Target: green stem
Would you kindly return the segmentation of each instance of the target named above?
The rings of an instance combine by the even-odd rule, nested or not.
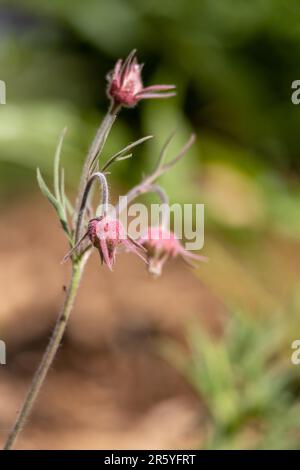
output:
[[[93,141],[87,154],[80,180],[78,196],[76,202],[76,207],[75,213],[78,214],[81,205],[85,190],[86,185],[91,175],[97,167],[96,161],[98,156],[101,152],[103,148],[106,141],[108,135],[116,119],[118,113],[120,109],[120,106],[115,104],[112,102],[107,113],[98,129]],[[77,219],[75,222],[75,227],[77,224]]]
[[[78,262],[73,264],[72,276],[60,314],[58,318],[48,345],[40,364],[35,374],[22,407],[19,412],[15,423],[9,435],[4,447],[4,450],[11,450],[22,430],[36,400],[42,386],[55,357],[65,331],[72,310],[82,274],[83,274],[84,266],[86,259],[82,259]]]
[[[106,178],[104,174],[100,172],[96,172],[91,176],[86,185],[84,193],[82,197],[81,205],[78,212],[77,223],[75,231],[75,247],[82,238],[82,226],[87,203],[89,194],[93,184],[95,180],[99,180],[101,187],[101,204],[103,211],[103,215],[107,213],[108,207],[108,203],[109,193],[108,186]]]
[[[66,328],[74,303],[81,277],[83,273],[85,264],[90,254],[89,250],[82,255],[80,259],[73,260],[72,273],[71,279],[62,308],[46,350],[39,366],[35,374],[24,402],[19,412],[14,425],[10,433],[4,446],[4,450],[9,450],[13,447],[29,416],[55,357]],[[78,239],[82,235],[79,233],[82,229],[82,214],[86,204],[85,191],[90,177],[97,167],[97,159],[103,148],[108,135],[121,107],[112,101],[110,107],[99,128],[87,154],[80,181],[75,213],[76,215],[76,234]],[[58,180],[56,180],[55,189],[57,197],[59,193]]]

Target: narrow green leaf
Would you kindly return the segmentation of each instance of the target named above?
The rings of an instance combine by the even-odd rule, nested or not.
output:
[[[62,202],[61,200],[60,185],[61,187],[60,180],[60,159],[62,146],[65,134],[66,134],[67,128],[64,128],[60,136],[57,146],[54,159],[54,193],[57,200],[57,201]]]
[[[176,134],[176,131],[173,131],[169,136],[165,142],[160,152],[156,168],[158,168],[157,169],[161,167],[166,155],[167,149],[172,140]]]
[[[74,214],[74,208],[67,196],[65,196],[66,209],[70,216],[73,216]]]
[[[60,187],[61,200],[64,208],[65,213],[67,212],[71,215],[69,216],[73,216],[74,212],[74,208],[66,195],[65,190],[65,184],[64,169],[62,168],[61,170]]]
[[[117,161],[120,162],[118,161],[122,161],[130,158],[134,155],[131,153],[126,155],[125,155],[121,157],[119,157],[115,160]]]
[[[65,184],[65,175],[64,170],[62,167],[60,174],[61,174],[60,181],[60,199],[62,206],[64,210],[65,213],[66,211],[66,207]]]
[[[135,147],[152,138],[153,138],[152,134],[147,136],[139,139],[128,145],[119,151],[111,157],[109,159],[104,165],[101,170],[101,172],[103,172],[114,162],[123,160],[132,156],[132,153],[128,154],[129,151]]]
[[[43,178],[39,169],[38,167],[37,170],[37,179],[39,187],[42,193],[49,201],[54,207],[57,211],[58,206],[58,202],[54,195],[51,192],[45,182]]]
[[[37,179],[39,187],[42,193],[48,200],[52,205],[56,211],[60,220],[63,229],[66,233],[70,242],[72,239],[66,218],[65,210],[64,209],[61,203],[55,197],[51,192],[45,182],[43,178],[39,169],[38,167],[37,169]]]

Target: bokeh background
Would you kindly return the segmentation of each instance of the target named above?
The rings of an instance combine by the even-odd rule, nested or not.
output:
[[[50,183],[54,151],[61,129],[68,127],[62,155],[69,195],[74,195],[84,155],[107,106],[105,77],[118,57],[126,56],[132,48],[137,48],[140,60],[145,63],[144,83],[175,83],[179,90],[175,100],[142,102],[135,110],[124,110],[113,130],[104,151],[103,158],[140,136],[153,133],[156,137],[136,150],[134,158],[116,165],[109,181],[115,197],[140,179],[142,172],[149,171],[165,138],[175,129],[179,129],[170,151],[170,157],[194,130],[198,140],[184,160],[161,180],[174,202],[203,202],[205,206],[205,253],[211,260],[193,271],[177,260],[167,266],[160,280],[151,280],[140,262],[130,255],[120,255],[113,274],[99,266],[98,256],[94,256],[88,267],[66,337],[29,422],[18,443],[18,448],[49,449],[209,448],[214,449],[300,448],[300,366],[291,364],[291,342],[300,337],[299,299],[300,252],[300,168],[299,151],[300,107],[291,104],[291,82],[300,78],[300,6],[298,0],[189,0],[109,0],[20,0],[0,1],[0,78],[7,84],[7,105],[0,105],[0,338],[7,342],[7,366],[0,366],[0,441],[5,438],[47,342],[63,296],[63,286],[68,280],[68,267],[59,264],[68,247],[52,209],[37,189],[35,170],[38,165]]]

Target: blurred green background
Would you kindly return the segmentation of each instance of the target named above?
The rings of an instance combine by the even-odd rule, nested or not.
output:
[[[194,383],[212,418],[203,447],[300,447],[294,424],[298,402],[300,369],[290,363],[290,344],[300,333],[299,310],[295,307],[300,275],[300,158],[300,107],[291,103],[291,82],[300,78],[300,5],[298,0],[164,0],[109,0],[35,0],[0,2],[0,78],[7,84],[7,104],[0,107],[0,200],[3,211],[25,194],[36,192],[35,169],[38,165],[46,176],[51,176],[53,155],[59,134],[64,127],[69,127],[62,154],[70,193],[75,190],[85,152],[107,107],[105,76],[118,58],[126,56],[131,49],[137,48],[139,60],[145,63],[143,74],[144,84],[175,83],[179,92],[174,100],[142,102],[135,110],[123,110],[105,148],[105,157],[142,135],[153,134],[156,138],[137,149],[134,158],[115,166],[114,177],[118,187],[125,190],[138,180],[145,167],[149,169],[165,139],[176,128],[178,132],[170,153],[181,145],[193,130],[197,135],[197,142],[186,158],[162,180],[173,202],[205,202],[205,252],[211,261],[194,274],[227,308],[228,322],[234,322],[233,333],[220,335],[216,341],[202,333],[187,339],[193,353],[195,342],[199,346],[194,353],[198,367],[182,366],[182,359],[176,359]],[[270,347],[260,348],[266,338],[284,331],[293,311],[293,329]],[[239,360],[240,343],[247,351],[244,360]],[[215,354],[227,358],[221,369]],[[252,386],[249,396],[240,391]],[[243,312],[236,319],[235,309]],[[223,374],[220,382],[213,379]],[[286,430],[291,429],[291,441]]]

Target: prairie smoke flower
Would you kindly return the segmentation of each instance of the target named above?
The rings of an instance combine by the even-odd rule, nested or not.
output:
[[[207,261],[207,257],[200,256],[192,253],[184,249],[180,242],[174,233],[161,227],[157,226],[158,227],[149,227],[144,235],[140,238],[139,242],[146,250],[148,262],[148,269],[149,273],[155,276],[161,275],[162,269],[166,261],[171,258],[174,258],[179,255],[189,264],[193,265],[191,260],[200,261]]]
[[[119,220],[104,216],[106,217],[101,217],[90,220],[88,227],[88,235],[93,245],[98,249],[102,263],[105,263],[111,271],[115,261],[118,246],[124,246],[127,251],[133,252],[136,254],[146,262],[146,260],[141,253],[145,251],[143,247],[128,236],[122,224]]]
[[[175,85],[155,85],[147,87],[143,86],[141,75],[143,64],[138,64],[135,54],[135,51],[132,51],[124,62],[121,58],[117,61],[113,71],[109,73],[107,77],[108,81],[108,87],[107,92],[109,97],[117,104],[129,107],[135,106],[141,99],[158,98],[165,98],[174,96],[175,92],[170,91],[175,89]]]

